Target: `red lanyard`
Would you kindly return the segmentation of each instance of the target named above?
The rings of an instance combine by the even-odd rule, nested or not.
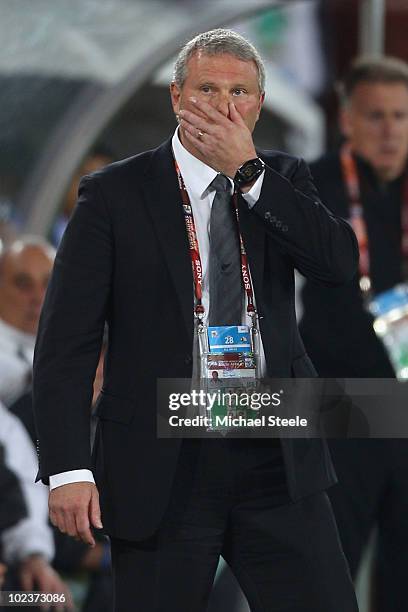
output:
[[[204,314],[204,308],[202,304],[202,280],[203,272],[196,229],[190,199],[179,168],[176,160],[174,160],[180,189],[187,232],[193,273],[196,302],[195,309],[195,313],[198,318],[202,318]],[[249,273],[247,256],[241,233],[239,231],[241,266],[241,271],[243,284],[247,297],[247,313],[252,316],[255,312],[252,284]],[[237,192],[233,193],[233,202],[239,228],[239,218]]]
[[[342,147],[340,153],[340,157],[343,175],[350,203],[350,223],[356,235],[358,242],[360,254],[360,261],[359,266],[361,278],[360,284],[363,290],[368,290],[370,286],[369,274],[370,270],[369,251],[367,228],[363,213],[363,208],[361,202],[361,198],[360,183],[356,163],[352,153],[351,146],[346,142]],[[402,237],[401,251],[404,258],[408,258],[408,179],[404,181],[403,204],[401,215]]]

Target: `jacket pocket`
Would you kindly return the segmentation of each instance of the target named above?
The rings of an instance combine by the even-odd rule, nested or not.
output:
[[[102,420],[107,420],[124,424],[130,424],[134,418],[136,407],[136,402],[129,398],[113,395],[104,391],[102,391],[97,400],[95,410],[95,414]]]

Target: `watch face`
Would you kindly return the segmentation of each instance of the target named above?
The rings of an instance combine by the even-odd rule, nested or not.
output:
[[[250,160],[243,164],[238,170],[235,177],[234,176],[234,181],[240,186],[250,183],[262,173],[263,169],[263,163],[258,159]]]
[[[256,167],[252,164],[247,166],[242,171],[246,179],[247,178],[251,178],[255,171],[256,171]]]

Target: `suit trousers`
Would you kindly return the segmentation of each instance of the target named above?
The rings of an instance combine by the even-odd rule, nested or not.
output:
[[[323,491],[294,503],[289,499],[280,442],[264,439],[225,439],[183,440],[169,504],[159,528],[151,538],[137,542],[111,538],[114,585],[115,612],[205,612],[220,555],[224,557],[235,575],[247,599],[252,612],[356,612],[358,608],[347,564],[342,551],[328,496]]]

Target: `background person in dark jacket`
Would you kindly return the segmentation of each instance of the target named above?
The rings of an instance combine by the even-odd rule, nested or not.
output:
[[[345,142],[337,152],[325,156],[310,166],[312,174],[323,200],[327,201],[333,212],[345,219],[350,219],[358,237],[360,250],[360,269],[353,281],[344,286],[328,290],[308,280],[303,290],[304,315],[300,327],[302,338],[321,377],[394,377],[395,373],[382,343],[377,337],[373,328],[373,318],[365,306],[366,294],[376,295],[407,280],[408,250],[402,244],[408,240],[408,181],[407,170],[408,148],[408,67],[404,62],[391,58],[356,61],[345,80],[341,124]],[[344,549],[355,577],[363,550],[373,525],[377,523],[379,530],[378,575],[378,601],[381,612],[406,610],[406,578],[408,567],[408,445],[405,440],[351,440],[332,440],[331,449],[340,484],[333,488],[330,493]]]

